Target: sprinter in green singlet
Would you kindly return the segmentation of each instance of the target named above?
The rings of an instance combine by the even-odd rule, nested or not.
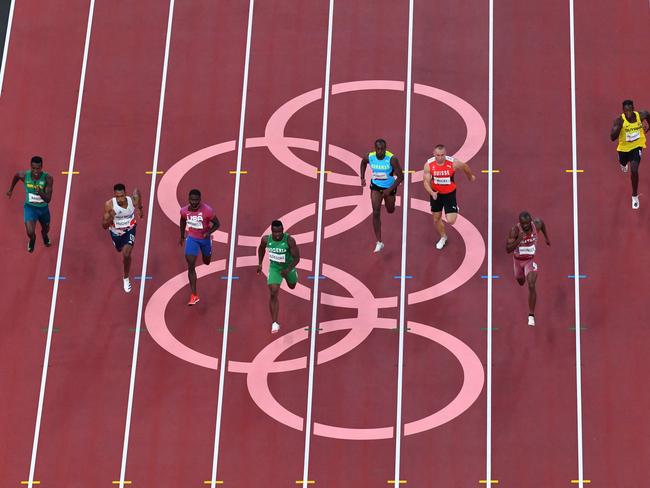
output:
[[[262,263],[266,250],[268,249],[270,262],[267,282],[270,290],[270,298],[269,307],[272,319],[271,333],[277,333],[281,327],[278,322],[279,306],[278,294],[283,278],[290,289],[294,289],[298,281],[298,274],[295,268],[300,260],[299,251],[295,239],[284,231],[282,221],[274,220],[271,225],[271,234],[263,237],[258,248],[258,261],[257,273],[260,274],[262,270]]]
[[[49,248],[52,245],[49,237],[50,220],[49,203],[52,196],[53,184],[53,180],[52,176],[43,171],[43,162],[42,158],[38,156],[31,157],[30,171],[22,171],[15,174],[12,180],[11,185],[6,194],[10,199],[14,188],[18,181],[23,181],[25,186],[26,196],[24,207],[24,221],[27,234],[29,238],[27,250],[31,254],[34,250],[36,239],[36,221],[40,222],[41,226],[41,233],[44,245]]]

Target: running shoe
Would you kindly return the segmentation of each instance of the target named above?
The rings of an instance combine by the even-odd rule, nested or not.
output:
[[[46,234],[42,234],[43,242],[46,248],[51,246],[51,241],[48,235]]]
[[[377,241],[374,251],[374,253],[380,252],[384,247],[384,246],[383,242],[379,241]]]
[[[623,164],[620,165],[622,173],[626,173],[628,172],[628,168],[629,168],[628,164],[623,165]]]
[[[534,315],[529,314],[528,317],[528,325],[531,326],[535,326],[535,320]]]
[[[271,332],[272,334],[277,333],[280,329],[280,324],[276,322],[274,322],[272,323]]]
[[[447,242],[448,238],[446,235],[444,236],[442,236],[438,242],[436,244],[436,249],[441,250],[443,249]]]
[[[640,205],[639,198],[638,196],[632,196],[632,209],[639,209]]]
[[[190,298],[188,302],[188,306],[192,306],[196,304],[200,301],[198,295],[191,294]]]
[[[31,238],[28,242],[27,250],[29,253],[33,253],[35,246],[35,239],[31,240]]]
[[[126,293],[130,293],[132,288],[131,285],[129,278],[127,277],[128,278],[123,278],[123,288]]]

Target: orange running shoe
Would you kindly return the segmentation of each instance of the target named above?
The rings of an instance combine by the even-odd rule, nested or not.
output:
[[[191,306],[197,304],[199,301],[200,300],[198,295],[191,294],[190,298],[188,302],[188,306]]]

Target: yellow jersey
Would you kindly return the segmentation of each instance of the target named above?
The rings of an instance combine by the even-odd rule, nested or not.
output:
[[[636,118],[636,122],[629,122],[623,113],[621,116],[624,123],[619,134],[617,151],[622,152],[628,152],[637,148],[646,148],[646,138],[645,133],[639,113],[635,111],[634,113]]]

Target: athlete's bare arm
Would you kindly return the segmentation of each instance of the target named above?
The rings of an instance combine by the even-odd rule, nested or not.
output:
[[[642,124],[646,133],[650,130],[650,113],[646,110],[641,110],[640,112],[639,110],[639,115],[642,122]]]
[[[543,220],[539,218],[535,218],[537,219],[534,219],[534,224],[537,230],[541,231],[545,238],[545,240],[546,244],[550,246],[550,241],[548,237],[547,230],[545,224]]]
[[[455,158],[453,158],[453,166],[455,170],[462,170],[465,174],[470,182],[474,182],[476,179],[475,175],[472,172],[468,164]]]
[[[182,246],[185,240],[185,232],[187,219],[183,216],[181,214],[179,226],[180,226],[180,234],[179,245]]]
[[[525,233],[519,232],[519,228],[515,225],[511,230],[508,236],[506,244],[506,252],[511,253],[515,250],[523,238]]]
[[[366,184],[365,176],[367,165],[369,164],[368,155],[367,155],[361,160],[360,167],[360,172],[361,186],[365,188]]]
[[[25,171],[21,171],[14,174],[10,187],[6,194],[9,198],[12,196],[12,193],[15,186],[18,182],[19,181],[24,181],[25,179],[26,172]]]
[[[102,226],[104,229],[108,229],[113,222],[113,219],[115,215],[112,205],[112,201],[110,200],[105,202]]]
[[[392,186],[385,191],[391,192],[401,184],[404,179],[403,171],[399,163],[398,159],[394,156],[392,156],[390,162],[393,169],[393,175],[395,176],[395,180]]]
[[[135,207],[138,208],[139,212],[139,218],[143,218],[144,214],[143,213],[143,208],[141,194],[139,190],[140,189],[134,188],[132,196],[132,200]]]
[[[212,224],[205,237],[207,238],[220,227],[220,223],[216,215],[210,220]]]
[[[294,238],[289,236],[288,240],[289,250],[294,261],[286,268],[281,271],[281,275],[284,277],[295,268],[300,260],[300,256],[298,247]]]
[[[260,274],[262,270],[262,263],[265,253],[268,241],[268,236],[261,237],[261,241],[258,247],[258,259],[257,274]]]
[[[616,141],[618,138],[621,130],[623,126],[623,121],[622,117],[619,116],[614,120],[612,129],[611,130],[610,137],[611,141]]]
[[[434,200],[437,199],[437,192],[435,192],[431,186],[432,175],[431,174],[428,163],[425,163],[423,171],[423,182],[425,190]]]
[[[48,174],[46,178],[46,184],[44,189],[42,189],[38,186],[36,187],[36,191],[39,196],[48,204],[51,200],[53,188],[53,177]]]

